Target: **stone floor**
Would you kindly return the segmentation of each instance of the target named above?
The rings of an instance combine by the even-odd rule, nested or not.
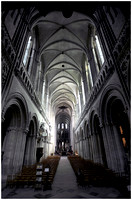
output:
[[[24,198],[25,199],[30,199],[40,198],[44,199],[46,198],[55,199],[53,198],[60,199],[65,199],[69,198],[69,199],[73,198],[78,199],[82,198],[91,199],[95,199],[102,198],[107,199],[111,198],[116,199],[122,198],[120,192],[114,188],[102,187],[95,187],[91,186],[87,187],[84,188],[77,185],[76,178],[73,170],[67,157],[61,157],[52,186],[52,188],[53,189],[44,191],[40,189],[41,190],[36,190],[33,188],[26,187],[24,188],[5,188],[2,192],[2,198],[7,199],[9,198],[14,199],[20,199]]]

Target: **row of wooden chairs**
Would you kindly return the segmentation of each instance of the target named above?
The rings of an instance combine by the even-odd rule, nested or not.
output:
[[[69,160],[72,166],[77,178],[77,181],[78,185],[85,186],[91,185],[98,186],[114,186],[114,187],[118,184],[119,180],[116,175],[112,170],[108,169],[106,169],[103,165],[96,163],[92,162],[94,161],[82,159],[80,156],[68,156]]]
[[[36,181],[36,169],[38,165],[42,165],[42,177],[41,175],[42,180],[41,182],[43,185],[49,183],[50,185],[54,182],[53,181],[56,171],[59,161],[60,157],[58,156],[52,156],[45,159],[41,162],[34,164],[36,165],[28,166],[24,166],[19,174],[12,175],[8,175],[7,178],[7,186],[12,187],[19,187],[30,186],[35,187]],[[47,167],[49,167],[50,170],[49,173],[48,173],[43,170]]]
[[[60,158],[60,156],[48,156],[50,157],[46,157],[48,158],[43,161],[45,162],[42,161],[44,169],[45,168],[48,166],[50,170],[48,174],[46,173],[48,172],[44,172],[43,175],[43,180],[44,184],[47,184],[47,181],[50,185],[51,183],[52,185],[53,181],[57,168]]]

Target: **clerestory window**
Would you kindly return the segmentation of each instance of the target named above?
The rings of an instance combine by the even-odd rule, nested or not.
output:
[[[23,58],[23,62],[24,66],[27,66],[30,56],[31,52],[32,42],[32,38],[30,35],[29,37],[26,48],[25,53]]]
[[[95,35],[92,46],[94,47],[92,48],[95,62],[96,66],[97,73],[99,73],[100,70],[104,62],[104,58],[100,43],[97,35]]]
[[[65,125],[65,129],[69,128],[68,127],[66,123]]]
[[[93,82],[91,70],[90,64],[88,61],[88,64],[85,60],[85,69],[87,81],[88,87],[90,91],[93,86]]]
[[[60,129],[60,124],[58,124],[58,129]]]
[[[104,57],[103,54],[99,40],[97,35],[95,35],[96,43],[96,49],[99,59],[100,65],[103,65],[104,61]]]

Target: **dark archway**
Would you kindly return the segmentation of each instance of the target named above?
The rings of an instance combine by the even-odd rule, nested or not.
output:
[[[4,117],[4,121],[2,124],[2,133],[1,137],[2,153],[2,174],[6,175],[14,173],[16,173],[16,171],[18,171],[21,165],[21,160],[19,155],[18,155],[21,151],[21,140],[23,136],[22,121],[22,114],[19,105],[12,104],[6,111]],[[17,162],[17,166],[16,164]]]
[[[33,117],[31,121],[30,120],[29,130],[27,134],[26,141],[25,149],[24,158],[24,163],[22,164],[27,165],[31,165],[35,163],[36,161],[36,150],[37,146],[36,141],[37,130],[37,126],[35,117]]]
[[[2,154],[2,158],[3,158],[5,151],[6,145],[5,143],[9,142],[7,141],[6,141],[8,137],[8,132],[12,131],[10,130],[16,130],[17,132],[17,127],[18,129],[21,125],[21,116],[20,111],[18,107],[19,106],[13,105],[12,106],[8,108],[5,114],[4,118],[4,122],[2,124],[2,133],[1,138]]]
[[[109,111],[109,121],[110,119],[113,125],[116,129],[114,129],[115,133],[115,137],[117,136],[119,144],[117,148],[119,148],[119,146],[122,153],[122,157],[124,165],[124,171],[127,173],[129,173],[130,168],[129,170],[130,150],[130,124],[127,113],[126,112],[123,104],[121,100],[119,99],[114,99],[111,103],[111,104],[108,111]]]

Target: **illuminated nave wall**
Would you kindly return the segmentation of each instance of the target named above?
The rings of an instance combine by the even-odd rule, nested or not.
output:
[[[6,179],[7,175],[18,173],[26,165],[32,165],[51,154],[56,153],[68,152],[72,150],[74,154],[79,154],[82,158],[91,160],[97,163],[100,163],[118,173],[122,173],[129,174],[130,166],[130,2],[104,2],[95,4],[91,2],[74,2],[70,3],[70,9],[68,12],[69,2],[56,2],[50,7],[48,2],[2,2],[2,110],[2,177],[3,183]]]

